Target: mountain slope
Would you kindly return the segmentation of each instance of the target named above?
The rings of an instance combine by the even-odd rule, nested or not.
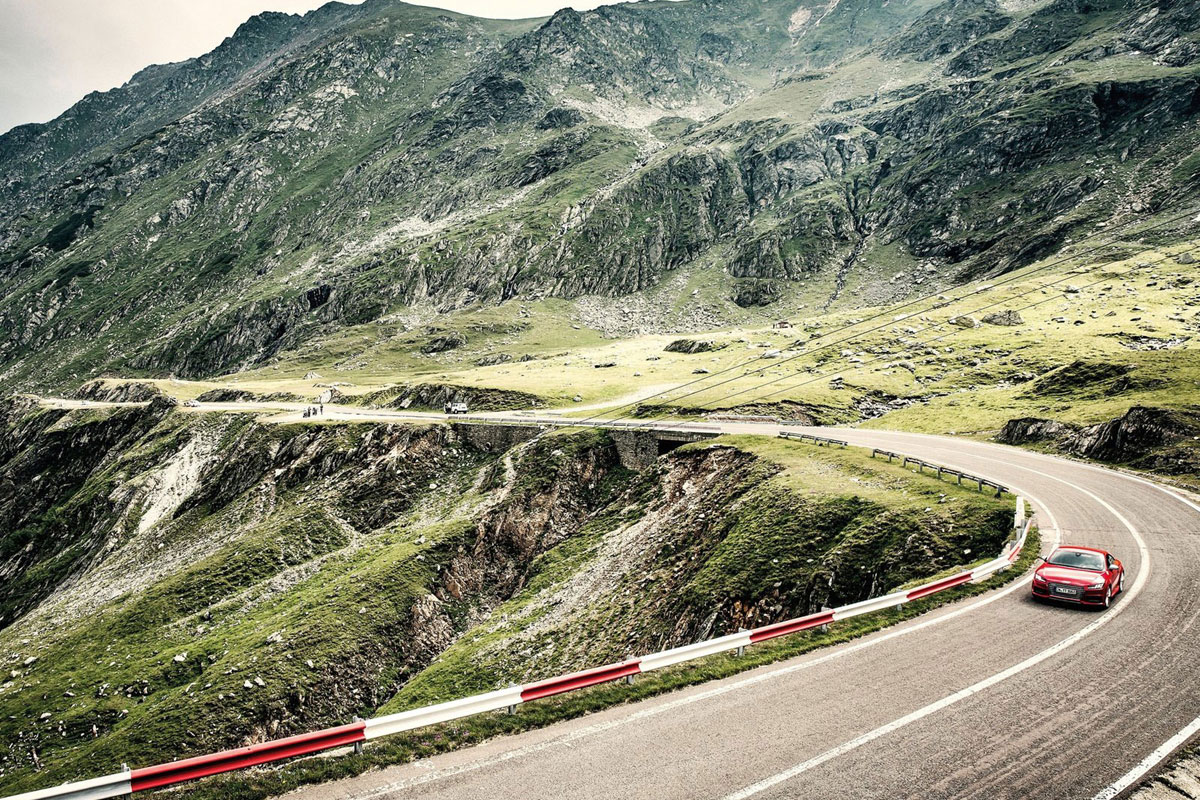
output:
[[[1200,164],[1194,124],[1200,105],[1197,13],[1187,4],[1047,1],[1013,12],[993,0],[804,2],[716,0],[621,5],[505,24],[376,0],[354,8],[333,4],[305,17],[261,16],[204,59],[152,70],[133,85],[85,101],[48,127],[20,129],[0,139],[0,282],[0,381],[13,388],[73,385],[101,371],[202,377],[269,363],[282,352],[334,340],[348,326],[377,322],[389,337],[447,313],[521,299],[619,297],[710,286],[713,307],[659,322],[663,330],[706,328],[748,314],[871,304],[1028,264],[1098,226],[1175,213],[1195,199]]]

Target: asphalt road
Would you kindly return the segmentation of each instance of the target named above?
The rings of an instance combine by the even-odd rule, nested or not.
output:
[[[805,431],[897,451],[994,479],[1021,493],[1034,504],[1046,549],[1056,540],[1111,549],[1127,566],[1126,592],[1105,612],[1039,605],[1028,597],[1028,578],[862,639],[704,685],[444,755],[288,794],[306,800],[338,798],[764,798],[1092,798],[1200,715],[1200,508],[1179,494],[1125,474],[1014,448],[942,437],[879,431],[821,429]],[[725,431],[775,434],[773,425],[722,424]]]
[[[901,433],[822,429],[811,431],[910,454],[995,479],[1022,493],[1034,504],[1047,546],[1055,539],[1111,549],[1127,564],[1126,593],[1106,613],[1045,606],[1028,599],[1028,579],[863,639],[691,689],[456,752],[291,794],[309,800],[332,798],[894,798],[915,796],[957,798],[1092,798],[1200,714],[1200,511],[1176,494],[1116,472],[1003,446]],[[770,426],[731,424],[725,431],[772,433]]]

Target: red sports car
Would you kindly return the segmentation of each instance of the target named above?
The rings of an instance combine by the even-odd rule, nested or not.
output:
[[[1035,572],[1032,584],[1032,594],[1035,599],[1063,601],[1082,604],[1108,607],[1113,597],[1123,591],[1125,569],[1121,562],[1106,551],[1081,546],[1065,546],[1057,549]]]

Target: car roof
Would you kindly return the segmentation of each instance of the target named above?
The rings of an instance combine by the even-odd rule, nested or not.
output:
[[[1107,551],[1101,549],[1084,546],[1072,545],[1065,545],[1057,548],[1055,552],[1066,550],[1071,551],[1079,551],[1092,552],[1104,555],[1108,555]]]

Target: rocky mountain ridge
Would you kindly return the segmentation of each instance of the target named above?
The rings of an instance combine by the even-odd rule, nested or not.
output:
[[[653,291],[674,273],[705,274],[730,306],[770,311],[783,297],[802,296],[814,307],[867,304],[1022,266],[1097,228],[1176,213],[1198,189],[1195,116],[1200,110],[1197,12],[1189,3],[1052,0],[1013,12],[993,0],[815,2],[724,0],[626,4],[514,23],[483,20],[382,0],[357,6],[330,5],[303,17],[258,16],[207,57],[146,70],[126,87],[88,98],[48,126],[23,126],[0,138],[0,383],[21,389],[73,385],[104,370],[203,377],[268,363],[278,353],[425,305],[442,313],[515,300],[628,296]]]

